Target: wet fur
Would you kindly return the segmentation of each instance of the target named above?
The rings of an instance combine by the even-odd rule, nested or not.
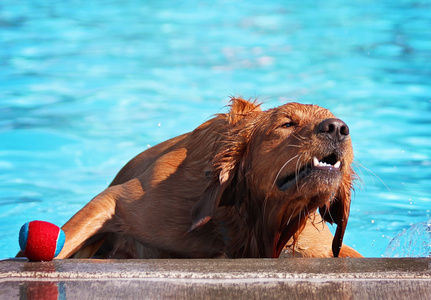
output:
[[[291,103],[263,112],[258,104],[236,98],[231,101],[229,113],[217,115],[191,132],[166,141],[143,152],[130,161],[118,174],[108,188],[92,200],[63,226],[66,236],[66,244],[58,258],[80,257],[127,258],[152,258],[277,257],[282,253],[296,251],[300,256],[315,257],[344,256],[361,256],[355,250],[341,244],[349,215],[352,182],[355,176],[351,166],[353,155],[350,139],[336,144],[317,134],[316,129],[321,120],[334,117],[329,111],[318,106]],[[313,156],[323,157],[336,150],[342,162],[342,168],[339,176],[328,178],[314,174],[296,182],[296,186],[282,192],[277,185],[278,180],[300,170],[302,166],[310,163]],[[338,225],[334,239],[323,220]],[[290,121],[294,126],[283,126]]]

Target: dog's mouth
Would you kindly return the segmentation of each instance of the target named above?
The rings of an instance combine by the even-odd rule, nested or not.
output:
[[[281,191],[285,191],[294,186],[298,184],[301,180],[315,172],[320,174],[318,175],[327,177],[333,175],[339,174],[342,166],[341,162],[338,157],[335,153],[332,154],[324,157],[320,160],[314,156],[310,164],[305,165],[305,166],[293,173],[281,178],[277,182],[277,186]]]

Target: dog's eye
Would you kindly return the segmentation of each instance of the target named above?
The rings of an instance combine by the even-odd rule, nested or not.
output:
[[[288,128],[295,125],[295,123],[291,121],[285,123],[280,127],[284,128]]]

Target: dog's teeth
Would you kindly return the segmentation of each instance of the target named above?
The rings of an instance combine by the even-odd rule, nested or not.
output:
[[[339,161],[337,161],[334,165],[320,161],[315,157],[313,157],[313,166],[318,167],[332,167],[337,169],[340,168],[341,162]]]

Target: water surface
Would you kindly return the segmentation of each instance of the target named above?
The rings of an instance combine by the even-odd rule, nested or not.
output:
[[[361,179],[357,184],[345,241],[369,258],[382,256],[391,239],[411,226],[430,219],[431,197],[431,34],[431,1],[303,1],[292,3],[284,1],[173,1],[17,1],[2,1],[0,10],[0,258],[12,257],[18,250],[18,230],[28,220],[41,219],[61,225],[94,196],[104,189],[123,165],[136,154],[166,139],[191,130],[214,114],[223,111],[230,95],[261,99],[265,109],[291,101],[317,104],[330,109],[349,125],[356,155],[355,168]]]

